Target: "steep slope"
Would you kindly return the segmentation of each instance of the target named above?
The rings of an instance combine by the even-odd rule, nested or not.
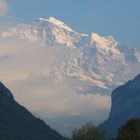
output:
[[[110,115],[107,121],[106,120],[102,126],[102,127],[106,129],[109,134],[113,135],[113,136],[117,134],[118,129],[130,119],[133,119],[140,118],[140,112],[139,108],[140,104],[140,75],[138,75],[135,79],[126,83],[126,84],[119,87],[113,91],[112,96],[112,105],[110,113]]]
[[[62,137],[57,132],[53,130],[48,126],[41,120],[37,118],[36,118],[28,111],[22,106],[20,105],[15,101],[13,96],[11,92],[0,82],[0,139],[5,140],[60,140]]]

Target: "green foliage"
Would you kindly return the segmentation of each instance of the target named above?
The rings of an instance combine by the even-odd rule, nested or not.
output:
[[[140,119],[134,119],[129,121],[121,128],[120,128],[118,136],[116,139],[117,140],[140,140]]]
[[[107,140],[107,137],[104,131],[99,128],[95,127],[93,124],[89,123],[80,128],[74,131],[72,137],[73,140]]]

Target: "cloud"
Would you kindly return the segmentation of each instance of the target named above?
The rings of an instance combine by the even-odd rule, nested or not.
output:
[[[0,14],[6,14],[8,11],[8,6],[6,0],[0,0]]]
[[[59,77],[59,74],[56,69],[57,65],[61,65],[65,61],[67,61],[71,53],[72,49],[65,47],[41,47],[38,43],[32,44],[31,43],[13,38],[11,39],[0,39],[0,80],[6,84],[10,88],[16,99],[30,110],[36,114],[38,114],[42,117],[46,119],[67,118],[67,116],[85,116],[85,120],[89,121],[93,119],[97,121],[99,117],[102,120],[107,117],[106,113],[101,116],[100,113],[103,110],[109,110],[110,106],[110,96],[103,96],[99,94],[88,93],[86,94],[81,94],[81,90],[86,93],[88,88],[92,86],[90,83],[87,83],[78,79],[68,78],[61,80],[61,77]],[[74,121],[71,125],[75,125]]]

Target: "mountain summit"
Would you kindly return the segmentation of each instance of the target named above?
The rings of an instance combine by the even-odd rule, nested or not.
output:
[[[73,30],[67,25],[61,21],[55,18],[51,17],[49,19],[39,18],[34,21],[37,22],[47,23],[48,22],[49,23],[59,27],[71,32],[76,32]]]
[[[53,24],[58,26],[59,27],[63,28],[68,31],[73,32],[74,32],[71,28],[61,21],[56,19],[57,18],[50,17],[47,21]]]
[[[55,46],[64,45],[72,47],[77,45],[77,44],[81,39],[85,35],[78,33],[77,32],[73,30],[68,26],[64,23],[52,17],[48,18],[50,19],[39,18],[35,20],[30,24],[19,24],[16,26],[12,28],[5,32],[1,33],[2,36],[7,37],[13,37],[11,36],[19,37],[23,39],[27,39],[31,41],[32,42],[40,41],[42,44],[51,46]]]

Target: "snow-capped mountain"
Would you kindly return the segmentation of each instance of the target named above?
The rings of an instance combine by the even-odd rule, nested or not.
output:
[[[82,46],[78,49],[76,53],[74,53],[67,63],[66,66],[67,67],[66,71],[67,75],[71,76],[77,76],[81,79],[84,80],[88,80],[92,82],[93,82],[93,84],[100,87],[101,88],[108,89],[108,85],[110,85],[111,84],[113,79],[114,73],[124,65],[124,59],[123,55],[117,47],[117,42],[111,37],[102,37],[97,34],[93,33],[89,36],[89,40],[86,46]],[[121,65],[120,63],[121,61]]]
[[[15,96],[26,106],[29,106],[31,111],[35,112],[36,114],[40,113],[41,117],[48,119],[52,117],[56,119],[56,122],[51,126],[56,126],[55,123],[62,133],[66,131],[67,126],[68,131],[72,128],[80,125],[74,121],[71,124],[64,122],[64,124],[59,125],[58,120],[70,116],[70,118],[84,118],[79,121],[84,123],[94,119],[96,123],[103,121],[108,116],[110,105],[110,96],[113,89],[133,78],[140,72],[140,54],[138,50],[125,46],[120,46],[118,42],[111,36],[102,36],[96,33],[91,33],[90,36],[76,31],[64,23],[54,18],[45,19],[39,18],[28,24],[19,24],[9,29],[0,32],[0,68],[1,66],[0,75],[2,80],[14,89]],[[20,91],[23,93],[19,95]]]
[[[140,69],[140,64],[139,66],[140,58],[140,53],[135,49],[124,46],[119,46],[117,41],[111,36],[101,36],[95,33],[91,33],[90,35],[79,33],[74,30],[64,23],[54,18],[51,17],[48,19],[39,18],[35,20],[30,24],[19,24],[12,28],[4,32],[1,32],[0,35],[5,38],[10,37],[17,36],[15,37],[28,40],[32,42],[40,42],[43,46],[52,47],[61,46],[65,46],[69,47],[72,51],[68,61],[65,61],[52,71],[52,73],[55,73],[57,78],[60,77],[63,79],[66,77],[71,77],[80,79],[80,80],[92,83],[94,88],[92,88],[93,92],[97,91],[105,93],[105,91],[111,93],[112,89],[132,78],[139,73]]]
[[[3,33],[0,34],[5,37],[10,37],[14,36],[21,37],[21,38],[30,40],[31,42],[40,41],[45,45],[49,45],[53,46],[58,45],[75,46],[77,46],[77,45],[82,38],[86,36],[86,35],[78,33],[72,29],[64,23],[54,18],[51,17],[48,19],[39,18],[35,20],[30,24],[19,24],[15,27],[10,29],[7,31]]]

